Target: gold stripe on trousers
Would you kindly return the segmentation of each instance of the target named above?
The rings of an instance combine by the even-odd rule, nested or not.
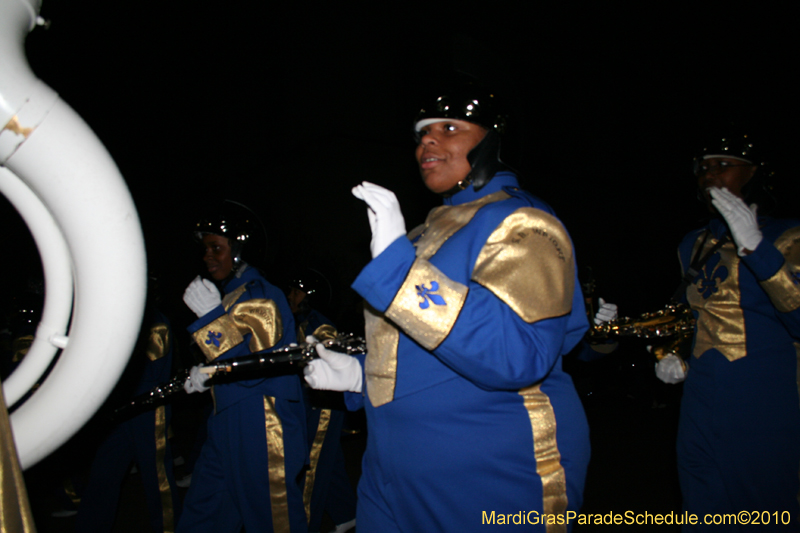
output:
[[[310,505],[315,483],[317,469],[321,452],[327,433],[330,421],[331,409],[321,409],[318,425],[313,443],[310,452],[310,461],[309,470],[306,472],[303,499],[307,520],[310,520]]]
[[[282,423],[275,407],[276,398],[264,396],[264,407],[266,438],[267,442],[270,497],[270,501],[274,533],[290,533],[290,526],[288,504],[288,493],[286,485],[285,460],[284,437]]]
[[[518,391],[524,401],[531,423],[537,472],[542,482],[543,504],[543,513],[550,515],[562,515],[566,512],[568,501],[566,491],[566,478],[564,469],[560,462],[561,457],[557,444],[555,415],[548,396],[540,390],[540,383]],[[566,524],[547,524],[546,529],[547,533],[559,533],[566,532]]]
[[[162,509],[162,522],[164,533],[173,533],[175,529],[174,514],[173,497],[166,471],[165,460],[167,439],[166,416],[166,406],[163,405],[156,408],[155,413],[155,433],[156,455],[156,466]]]

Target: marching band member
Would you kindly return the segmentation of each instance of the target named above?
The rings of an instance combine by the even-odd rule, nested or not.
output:
[[[589,455],[588,426],[571,378],[561,370],[561,357],[579,342],[588,326],[570,236],[547,204],[519,188],[516,175],[498,158],[506,117],[498,110],[495,97],[475,84],[470,82],[438,96],[420,112],[414,126],[417,141],[416,156],[426,188],[444,197],[444,205],[433,210],[424,223],[406,236],[405,223],[394,193],[366,181],[354,188],[353,193],[367,204],[372,236],[372,260],[361,272],[352,287],[365,298],[368,351],[365,361],[317,347],[322,358],[308,365],[306,380],[314,387],[361,392],[348,397],[352,408],[361,400],[367,411],[368,440],[358,492],[358,529],[365,532],[482,531],[518,512],[538,531],[568,530],[563,513],[579,510]]]
[[[798,394],[798,361],[800,334],[800,221],[776,219],[758,215],[757,196],[767,176],[763,161],[748,136],[727,136],[706,148],[694,162],[700,195],[715,216],[706,227],[689,233],[678,247],[685,282],[685,296],[696,317],[692,354],[688,366],[673,355],[660,360],[656,374],[667,383],[685,379],[677,442],[679,476],[684,510],[702,516],[708,513],[737,513],[744,510],[774,513],[773,519],[785,519],[791,513],[791,525],[780,525],[780,531],[800,531],[800,506],[797,499],[800,486],[800,401]],[[739,531],[738,526],[684,526],[684,530]]]
[[[173,459],[170,442],[167,436],[171,418],[172,405],[161,405],[115,424],[94,452],[88,482],[81,496],[75,529],[79,533],[107,533],[112,531],[116,517],[121,488],[133,461],[140,472],[153,533],[173,532],[180,515],[180,503],[173,471]],[[126,370],[107,404],[120,405],[122,400],[138,396],[169,380],[172,370],[172,334],[169,320],[156,307],[158,292],[154,287],[155,279],[151,277],[143,331]]]
[[[335,526],[334,533],[343,533],[354,528],[356,521],[356,497],[345,467],[345,460],[341,439],[346,414],[340,392],[318,391],[306,387],[306,406],[310,455],[304,490],[304,499],[309,519],[309,532],[320,532],[324,513],[328,514]],[[330,285],[322,274],[307,267],[293,276],[289,286],[287,297],[298,329],[298,339],[305,339],[309,336],[314,336],[314,340],[321,341],[334,337],[337,333],[334,324],[317,307],[325,309],[330,303],[331,295]]]
[[[193,471],[192,480],[178,527],[179,532],[239,533],[243,526],[249,532],[305,532],[307,527],[302,495],[303,472],[308,458],[305,412],[301,382],[297,374],[217,383],[212,387],[216,408],[208,423],[208,436]],[[184,301],[199,318],[188,329],[208,361],[228,359],[271,348],[280,348],[296,341],[295,324],[284,294],[264,278],[258,270],[243,260],[244,249],[252,245],[258,229],[251,213],[236,213],[234,203],[227,203],[221,212],[198,223],[195,234],[205,248],[204,260],[210,280],[197,277],[185,290]],[[195,367],[185,385],[187,392],[207,391],[206,376]]]

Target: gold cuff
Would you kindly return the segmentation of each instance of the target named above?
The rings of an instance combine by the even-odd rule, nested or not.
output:
[[[223,315],[206,326],[196,331],[192,336],[206,357],[208,361],[212,361],[224,353],[243,342],[243,337],[233,321],[228,315]]]
[[[458,317],[468,292],[467,286],[449,279],[428,261],[417,259],[412,266],[404,282],[385,314],[405,332],[427,350],[433,350],[441,344],[450,332]]]
[[[775,242],[775,247],[781,252],[785,259],[784,263],[777,273],[770,278],[759,283],[767,293],[771,301],[779,312],[790,312],[800,308],[800,227],[794,227],[785,231]]]
[[[786,313],[800,308],[800,288],[797,279],[787,263],[786,263],[770,278],[759,283],[767,294],[775,307],[778,311]]]

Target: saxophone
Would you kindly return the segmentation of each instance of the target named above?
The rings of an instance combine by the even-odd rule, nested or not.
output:
[[[644,313],[635,318],[623,317],[594,326],[587,332],[587,340],[591,343],[599,343],[615,337],[636,337],[648,339],[658,338],[664,339],[664,343],[653,348],[652,352],[658,360],[671,353],[679,354],[683,345],[690,340],[694,331],[695,319],[689,307],[680,303],[669,303],[663,308],[653,312]]]

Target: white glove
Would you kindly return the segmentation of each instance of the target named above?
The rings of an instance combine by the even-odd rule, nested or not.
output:
[[[657,377],[662,381],[669,384],[674,384],[679,383],[685,380],[687,375],[687,371],[683,362],[679,357],[674,354],[669,354],[657,362],[655,366],[655,372]]]
[[[315,389],[340,391],[361,392],[362,388],[362,371],[360,363],[355,357],[325,348],[321,342],[314,346],[320,358],[312,360],[304,369],[305,379],[309,386]]]
[[[755,203],[748,207],[743,200],[724,188],[710,187],[709,191],[712,197],[712,203],[727,222],[733,239],[738,248],[738,252],[740,256],[755,250],[762,239],[762,234],[759,229],[756,212],[758,207]]]
[[[220,292],[212,281],[197,276],[188,286],[183,295],[183,299],[187,306],[200,318],[222,303]]]
[[[594,318],[595,325],[600,325],[604,323],[618,318],[618,305],[611,303],[606,303],[602,298],[598,298],[599,308]]]
[[[205,384],[211,376],[200,371],[201,365],[196,365],[190,369],[190,374],[183,386],[185,391],[189,394],[196,392],[204,392],[210,389]]]
[[[405,221],[395,194],[391,191],[375,184],[365,181],[353,188],[352,193],[355,197],[364,201],[368,206],[368,216],[372,234],[372,238],[370,246],[372,257],[375,258],[399,237],[406,235]]]

